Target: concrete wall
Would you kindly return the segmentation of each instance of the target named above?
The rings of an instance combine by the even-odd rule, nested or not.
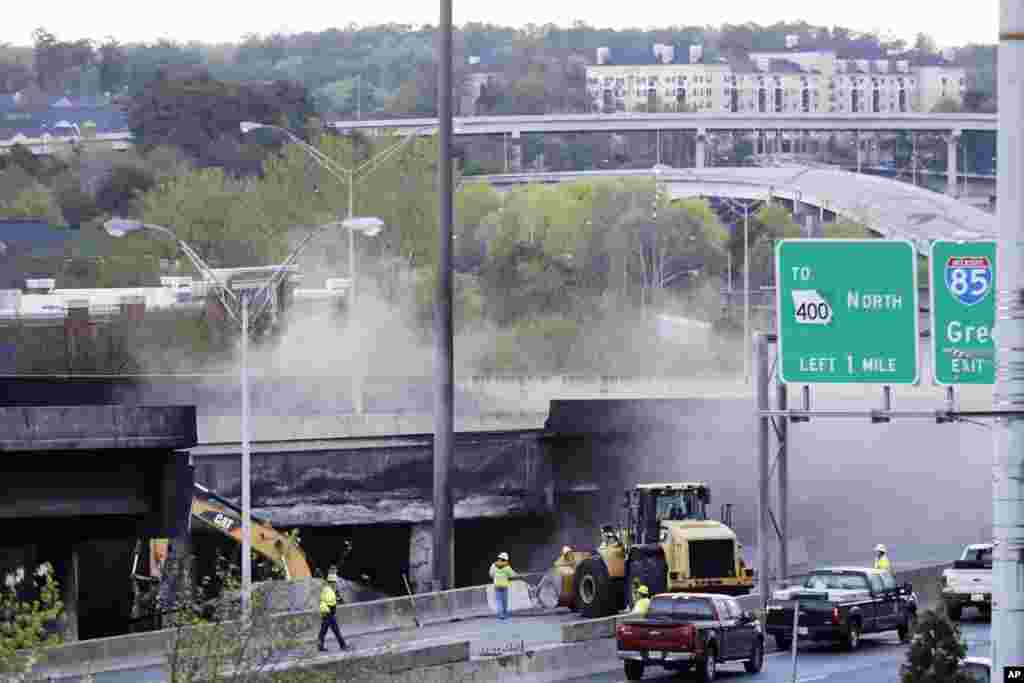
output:
[[[369,602],[338,605],[337,620],[343,625],[347,636],[383,631],[415,628],[415,616],[422,624],[444,622],[494,614],[493,586],[482,585],[463,589]],[[89,666],[96,670],[118,666],[118,660],[145,659],[158,663],[165,657],[173,641],[173,630],[160,630],[143,633],[101,638],[63,645],[46,650],[36,673],[63,671]],[[292,605],[308,602],[310,593],[320,584],[300,581],[297,586],[264,585],[261,589],[272,591],[274,603]],[[312,641],[320,625],[319,611],[315,609],[281,614],[282,619],[300,619],[300,625]],[[532,608],[526,588],[518,588],[510,597],[510,610],[514,612]]]

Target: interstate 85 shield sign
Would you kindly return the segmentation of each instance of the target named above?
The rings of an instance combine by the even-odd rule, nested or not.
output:
[[[931,247],[931,345],[935,383],[942,385],[973,384],[993,384],[995,380],[995,331],[997,274],[996,269],[996,243],[992,241],[966,241],[936,240]]]
[[[966,306],[972,306],[984,300],[991,289],[993,284],[993,264],[987,255],[967,256],[951,255],[947,257],[944,269],[944,280],[947,288],[952,296],[960,303]]]

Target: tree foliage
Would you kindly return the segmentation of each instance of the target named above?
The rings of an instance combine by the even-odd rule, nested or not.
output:
[[[59,587],[51,565],[43,564],[27,575],[24,567],[20,567],[6,575],[4,584],[0,589],[0,680],[4,683],[19,683],[26,680],[44,648],[59,644],[62,636],[53,629],[63,610]]]
[[[901,667],[901,683],[969,683],[973,680],[969,674],[960,668],[967,651],[966,645],[961,642],[959,627],[943,615],[933,610],[928,610],[919,615],[914,635],[906,656],[907,660]]]

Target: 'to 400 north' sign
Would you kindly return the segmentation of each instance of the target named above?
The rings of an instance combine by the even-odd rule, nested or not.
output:
[[[779,366],[779,378],[786,383],[847,383],[914,384],[919,377],[918,311],[916,253],[911,242],[889,240],[798,239],[780,241],[776,248],[776,266]]]
[[[981,242],[962,242],[939,240],[932,243],[930,259],[931,279],[930,285],[931,301],[932,352],[935,383],[943,385],[964,384],[993,384],[995,380],[995,357],[994,330],[996,310],[996,243],[991,241]]]

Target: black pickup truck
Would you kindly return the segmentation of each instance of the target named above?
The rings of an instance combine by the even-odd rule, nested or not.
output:
[[[779,648],[786,649],[792,642],[794,623],[794,606],[798,604],[800,611],[797,626],[797,640],[824,641],[838,641],[851,650],[858,648],[861,635],[895,630],[903,642],[909,638],[916,615],[917,607],[916,597],[910,584],[898,586],[892,574],[887,571],[854,567],[838,567],[814,570],[799,585],[774,592],[767,606],[766,631],[773,636]]]

